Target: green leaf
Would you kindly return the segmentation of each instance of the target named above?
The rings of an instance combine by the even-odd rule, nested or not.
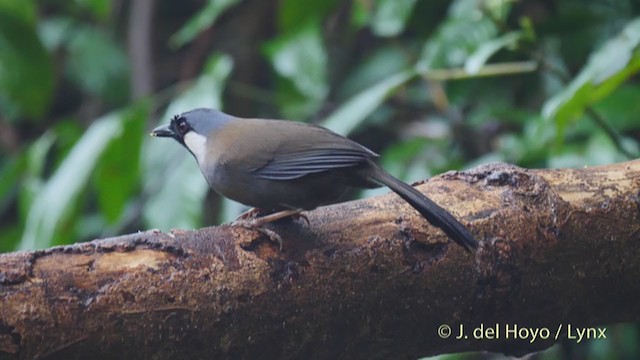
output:
[[[347,135],[357,127],[391,95],[396,89],[410,80],[416,75],[416,71],[412,68],[406,69],[386,78],[354,96],[335,111],[323,121],[323,126],[343,135]]]
[[[83,90],[91,94],[118,100],[126,99],[128,88],[128,60],[124,52],[116,42],[108,35],[98,29],[82,25],[76,25],[73,30],[73,34],[68,43],[69,58],[66,64],[66,71],[70,79],[80,86]]]
[[[476,50],[479,46],[493,38],[497,34],[497,30],[493,24],[487,19],[479,19],[475,21],[464,20],[453,20],[449,21],[439,29],[434,38],[430,39],[425,45],[418,68],[426,70],[436,68],[441,68],[456,67],[462,65]]]
[[[337,92],[339,98],[344,98],[358,92],[360,92],[374,85],[378,82],[403,70],[411,65],[405,51],[395,46],[385,46],[375,50],[366,58],[359,62],[357,67],[350,72]]]
[[[74,32],[74,20],[66,17],[49,17],[51,18],[42,19],[38,25],[38,33],[44,45],[48,50],[50,52],[58,51],[62,46],[66,44],[67,38],[69,34]]]
[[[23,250],[47,247],[51,245],[59,226],[67,217],[75,201],[85,187],[101,156],[111,141],[120,136],[123,129],[122,118],[119,113],[112,113],[95,121],[76,144],[35,198],[27,216],[24,232],[18,247]]]
[[[287,34],[296,32],[310,23],[317,23],[325,18],[330,11],[338,4],[340,4],[340,0],[307,0],[303,1],[297,0],[283,0],[279,1],[278,22],[280,33]]]
[[[217,18],[229,8],[234,5],[240,2],[242,0],[209,0],[206,6],[195,15],[176,33],[168,40],[171,47],[176,48],[183,46],[194,39],[200,33],[213,25]]]
[[[163,152],[164,158],[162,159],[164,167],[163,171],[153,170],[153,174],[163,178],[151,184],[153,188],[147,187],[152,194],[147,202],[143,211],[145,221],[149,227],[166,231],[173,228],[192,229],[199,227],[202,222],[202,206],[209,187],[197,166],[195,159],[184,149],[179,148],[179,144],[172,144],[171,148],[164,142],[165,147],[170,150]],[[157,141],[170,141],[170,139],[157,139]]]
[[[95,17],[104,20],[106,20],[109,16],[111,12],[111,0],[76,0],[74,1],[84,8],[89,10]]]
[[[420,60],[417,66],[421,73],[431,69],[461,66],[479,47],[495,38],[499,32],[493,20],[482,12],[482,6],[491,13],[500,12],[506,12],[500,16],[505,18],[509,7],[494,7],[495,1],[457,0],[449,7],[449,14],[446,19],[438,28],[435,34],[425,43]]]
[[[19,214],[24,223],[26,219],[35,199],[41,190],[44,184],[43,178],[46,160],[47,156],[51,151],[52,146],[57,138],[57,134],[52,131],[47,131],[29,147],[25,154],[25,169],[20,189],[19,200]]]
[[[209,58],[200,77],[176,99],[170,103],[167,109],[165,119],[169,119],[172,116],[197,107],[207,107],[219,109],[222,108],[222,94],[225,83],[233,68],[233,61],[231,57],[226,55],[215,54]]]
[[[20,239],[21,232],[21,228],[19,224],[11,223],[6,224],[0,228],[0,253],[14,251],[18,242]]]
[[[97,164],[94,176],[101,213],[105,216],[108,223],[113,224],[120,219],[128,202],[134,195],[140,182],[140,154],[146,121],[149,113],[148,104],[143,104],[124,110],[121,115],[122,130],[121,135],[109,143],[102,156],[101,161]]]
[[[14,5],[8,5],[13,2],[1,1],[0,6],[0,112],[11,118],[23,116],[34,118],[40,117],[47,109],[51,101],[53,88],[53,64],[51,58],[37,36],[33,12],[33,7],[29,1],[24,2],[19,1]]]
[[[381,163],[385,169],[395,176],[405,181],[415,181],[426,178],[431,175],[424,163],[414,161],[430,142],[427,138],[416,138],[395,144],[386,149],[382,155]],[[420,173],[422,174],[420,178],[414,177],[413,178],[409,177],[409,172],[414,171],[416,169],[411,170],[412,167],[416,165],[416,163],[420,163],[418,165],[421,169]]]
[[[389,37],[398,35],[404,30],[406,23],[414,7],[416,0],[378,0],[376,3],[376,9],[371,20],[372,29],[374,34],[383,37]]]
[[[626,160],[624,156],[620,154],[615,145],[607,135],[602,132],[598,132],[593,134],[586,143],[568,146],[564,146],[560,149],[560,153],[549,156],[548,166],[552,168],[577,168],[587,166],[592,166],[615,163]]]
[[[208,190],[208,186],[198,167],[196,160],[179,144],[169,139],[155,138],[147,138],[143,145],[142,157],[144,190],[149,199],[144,208],[143,213],[144,219],[148,227],[166,230],[173,228],[197,228],[202,222],[202,206]],[[231,57],[216,55],[211,57],[202,75],[182,94],[170,104],[160,123],[166,123],[174,115],[199,107],[221,108],[221,96],[225,82],[231,72],[233,65]]]
[[[291,34],[286,35],[268,43],[265,49],[272,65],[278,74],[292,83],[300,94],[310,102],[310,112],[314,112],[328,94],[327,64],[327,56],[323,43],[319,24],[312,23]]]
[[[611,164],[627,160],[618,150],[612,140],[603,132],[597,132],[592,135],[587,144],[585,151],[585,159],[589,162],[584,165],[594,166],[598,165]],[[635,151],[637,151],[636,147]]]
[[[523,37],[523,33],[519,32],[510,32],[499,37],[490,40],[480,45],[473,54],[470,55],[467,59],[464,66],[467,73],[474,74],[478,73],[486,63],[490,57],[503,48],[515,46],[519,40]]]
[[[636,18],[627,25],[619,35],[609,40],[599,49],[591,55],[587,64],[578,75],[563,91],[551,98],[544,104],[542,112],[544,117],[556,124],[560,135],[569,122],[581,116],[587,106],[592,105],[608,95],[626,81],[640,71],[640,18]]]
[[[608,96],[595,105],[596,110],[605,118],[609,120],[610,125],[615,129],[622,132],[629,131],[640,130],[640,121],[638,121],[638,115],[640,112],[640,85],[634,82],[628,82],[617,89]]]
[[[0,167],[0,214],[2,214],[15,197],[18,189],[18,185],[21,183],[20,178],[24,172],[26,166],[25,155],[21,154],[16,157],[7,159],[6,162],[2,163]]]
[[[372,11],[370,2],[359,1],[355,1],[352,6],[351,15],[351,22],[357,29],[361,28],[370,24],[373,11]]]
[[[516,0],[479,0],[481,1],[473,0],[469,1],[465,0],[470,4],[474,3],[479,4],[483,11],[487,13],[492,17],[500,21],[506,21],[508,17],[513,3],[516,3]]]
[[[30,26],[35,26],[37,19],[37,10],[36,6],[35,1],[31,0],[16,1],[12,0],[0,0],[0,13],[6,14],[11,16]]]

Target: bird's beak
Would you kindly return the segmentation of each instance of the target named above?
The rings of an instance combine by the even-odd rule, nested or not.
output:
[[[176,135],[175,134],[169,125],[163,125],[155,128],[150,134],[151,136],[158,137],[173,137]]]

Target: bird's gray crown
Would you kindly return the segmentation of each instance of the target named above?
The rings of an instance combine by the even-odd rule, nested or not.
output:
[[[171,122],[172,127],[176,129],[178,123],[183,119],[187,122],[191,130],[199,134],[206,136],[212,131],[217,130],[233,119],[233,117],[220,111],[208,108],[197,108],[175,116],[174,117]]]

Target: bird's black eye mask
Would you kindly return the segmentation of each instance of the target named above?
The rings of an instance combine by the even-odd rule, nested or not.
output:
[[[186,118],[179,115],[175,115],[172,119],[170,125],[171,130],[175,135],[177,140],[182,142],[185,134],[192,130],[191,125],[187,122]]]

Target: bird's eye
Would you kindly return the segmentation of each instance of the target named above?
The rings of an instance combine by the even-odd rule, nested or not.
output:
[[[186,120],[184,118],[180,118],[182,119],[179,119],[177,125],[177,129],[180,135],[182,135],[186,134],[189,130],[190,129],[188,124]]]

